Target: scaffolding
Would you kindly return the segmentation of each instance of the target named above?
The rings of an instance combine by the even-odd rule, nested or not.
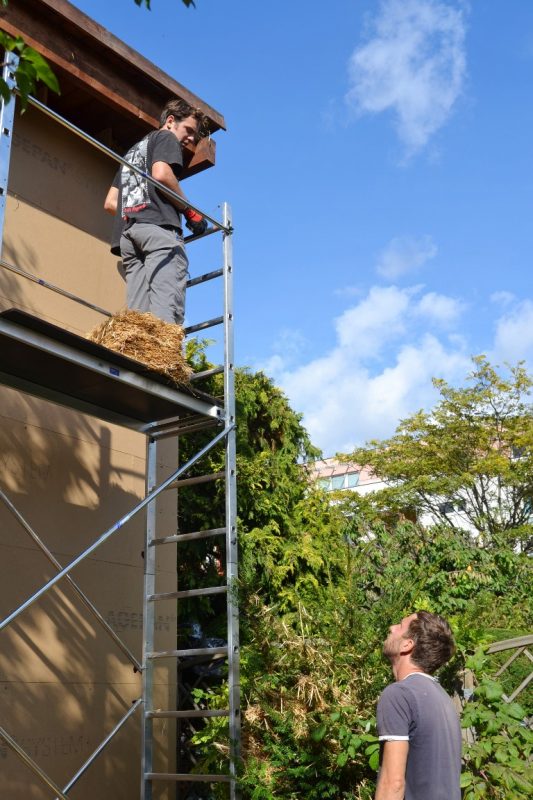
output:
[[[222,267],[187,281],[188,288],[221,278],[223,285],[223,314],[184,329],[187,335],[218,325],[223,327],[224,356],[222,365],[193,375],[194,384],[189,388],[170,386],[167,380],[139,363],[15,308],[0,314],[0,384],[146,435],[146,496],[65,566],[60,563],[3,490],[0,499],[55,569],[57,573],[0,622],[1,632],[60,581],[68,582],[87,610],[142,676],[142,696],[138,698],[65,786],[59,787],[1,724],[0,737],[40,781],[63,800],[67,800],[70,791],[133,715],[141,714],[141,800],[152,800],[154,783],[184,784],[227,782],[230,799],[238,798],[237,765],[240,752],[239,635],[237,592],[236,466],[233,307],[232,215],[229,206],[224,202],[222,223],[188,203],[212,224],[203,235],[186,237],[186,243],[219,232],[222,236]],[[74,569],[141,511],[145,511],[142,657],[138,658],[122,640],[71,576]],[[154,769],[154,719],[201,720],[218,715],[229,718],[229,762],[226,774],[157,773]],[[226,597],[227,639],[222,646],[155,650],[156,604],[162,600],[180,600],[223,593]],[[153,696],[155,663],[162,658],[176,660],[178,677],[183,664],[227,661],[228,708],[224,709],[155,709]],[[213,537],[225,538],[225,585],[163,593],[156,590],[156,550],[170,543],[179,544]],[[219,527],[156,538],[156,500],[166,489],[221,479],[225,482],[225,518]],[[159,484],[156,475],[158,448],[163,439],[182,436],[214,428],[213,438]],[[15,104],[14,97],[0,108],[0,241],[3,233]],[[31,96],[29,103],[114,160],[138,171],[119,155]],[[1,267],[110,317],[110,312],[76,296],[1,258]],[[185,477],[191,468],[219,444],[225,447],[225,466],[222,473]],[[223,373],[224,397],[216,399],[196,389],[202,379]],[[9,53],[2,75],[13,90],[17,57]],[[163,193],[183,204],[183,199],[144,174]]]

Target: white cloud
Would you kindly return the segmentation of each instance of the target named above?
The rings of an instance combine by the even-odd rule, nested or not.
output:
[[[413,290],[390,287],[372,287],[367,297],[362,300],[355,306],[345,311],[335,322],[339,345],[343,349],[352,348],[357,351],[364,350],[368,357],[378,355],[385,343],[392,338],[403,335],[405,328],[405,317]]]
[[[273,345],[275,352],[271,357],[264,361],[256,364],[256,369],[264,371],[268,375],[275,375],[293,366],[303,355],[307,343],[301,332],[295,329],[284,328],[280,331]]]
[[[504,306],[509,306],[515,299],[515,295],[509,291],[503,290],[492,293],[490,297],[491,302]]]
[[[419,269],[437,254],[437,248],[431,237],[426,235],[422,237],[403,236],[393,238],[378,258],[377,271],[381,276],[393,280],[405,274]]]
[[[510,310],[497,320],[495,338],[493,358],[499,362],[508,361],[512,363],[521,360],[527,360],[531,368],[533,364],[533,301],[525,300],[518,303]]]
[[[381,0],[378,13],[373,22],[371,34],[367,42],[354,51],[349,62],[350,88],[346,96],[347,104],[359,113],[377,113],[389,110],[393,112],[399,137],[406,146],[409,156],[424,147],[432,135],[445,124],[462,92],[466,72],[464,12],[459,7],[443,0]]]
[[[429,292],[422,297],[419,302],[417,308],[417,313],[443,325],[448,325],[454,323],[464,310],[465,306],[462,301],[443,295],[433,292]]]
[[[339,450],[348,451],[356,444],[373,437],[382,437],[392,434],[401,418],[423,406],[429,407],[436,398],[430,379],[437,374],[450,381],[462,379],[470,367],[470,361],[460,337],[441,342],[433,332],[419,331],[421,307],[431,302],[419,296],[420,286],[403,289],[392,287],[371,287],[366,297],[335,320],[337,339],[335,346],[327,353],[292,370],[279,364],[273,376],[286,392],[293,407],[304,414],[304,421],[313,441],[329,455]],[[448,319],[456,301],[441,295],[432,294],[438,301],[432,305],[446,310],[440,314]],[[441,321],[434,312],[432,317],[424,317],[427,326]],[[381,361],[386,347],[388,351],[386,368]]]

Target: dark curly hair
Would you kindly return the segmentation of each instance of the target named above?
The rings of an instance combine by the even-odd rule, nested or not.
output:
[[[411,660],[428,674],[432,674],[436,671],[452,657],[455,651],[455,643],[452,631],[447,621],[439,615],[424,611],[420,611],[415,614],[417,619],[412,620],[405,637],[413,639],[414,645],[411,655]]]
[[[177,121],[184,119],[191,116],[198,121],[198,135],[201,136],[208,132],[208,123],[207,119],[201,110],[190,105],[185,101],[177,98],[173,98],[167,102],[162,110],[160,117],[160,126],[163,127],[167,119],[170,115],[174,116]]]

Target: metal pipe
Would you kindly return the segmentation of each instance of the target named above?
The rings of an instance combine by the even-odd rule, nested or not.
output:
[[[187,281],[187,288],[212,280],[219,277],[223,277],[223,269],[218,269],[201,275]]]
[[[217,444],[228,435],[230,429],[226,428],[183,465],[173,472],[168,478],[149,494],[128,513],[121,518],[110,528],[105,532],[90,546],[59,572],[55,577],[50,580],[0,623],[0,631],[5,628],[25,610],[70,572],[89,555],[134,517],[137,513],[143,509],[162,492],[170,486],[180,475],[191,467]]]
[[[220,594],[225,594],[228,590],[227,586],[223,586],[202,588],[153,594],[149,595],[147,599],[151,602],[156,601],[172,599],[181,599]]]
[[[215,717],[224,717],[229,715],[229,710],[219,709],[213,710],[209,710],[205,710],[163,711],[150,711],[146,712],[146,717],[154,719],[165,719],[163,718],[176,719],[202,718]]]
[[[186,486],[194,485],[202,483],[206,483],[224,478],[224,471],[215,473],[204,475],[188,478],[181,480],[177,480],[174,485],[173,485],[168,488],[180,488]]]
[[[76,583],[70,575],[66,575],[66,579],[85,605],[94,616],[95,618],[111,637],[115,643],[121,650],[138,671],[141,671],[141,664],[125,644],[102,616],[98,610]],[[62,565],[57,560],[18,510],[4,492],[0,488],[0,498],[4,503],[8,509],[49,560],[58,570],[62,570]]]
[[[154,781],[158,780],[165,781],[177,782],[194,783],[199,782],[204,783],[229,782],[233,780],[230,776],[213,774],[214,775],[202,775],[195,773],[185,773],[181,774],[175,773],[147,773],[145,777],[147,780]]]
[[[12,93],[7,102],[2,98],[0,102],[0,222],[0,253],[2,244],[8,183],[11,155],[12,136],[15,110],[15,99]],[[2,72],[2,77],[9,90],[13,91],[16,85],[15,74],[20,58],[13,52],[6,51]]]
[[[232,432],[225,441],[226,513],[226,578],[229,590],[227,594],[228,648],[228,681],[229,703],[230,774],[232,778],[230,785],[230,800],[238,800],[240,793],[237,781],[237,763],[241,756],[240,691],[240,658],[238,592],[238,553],[236,479],[236,441],[235,418],[236,411],[234,353],[233,276],[233,258],[232,239],[230,234],[223,234],[224,287],[224,381],[225,425],[232,425]],[[232,229],[231,220],[232,216],[230,207],[226,202],[223,207],[223,218],[227,227]]]
[[[139,698],[117,724],[114,728],[98,746],[93,753],[82,766],[65,787],[62,791],[66,794],[83,775],[118,732],[141,704],[142,700]],[[58,800],[57,796],[54,800]]]
[[[62,791],[37,764],[0,725],[0,736],[6,743],[33,772],[50,788],[56,793],[56,800],[70,800]]]
[[[147,658],[183,658],[193,656],[203,656],[228,655],[228,648],[224,646],[222,647],[186,649],[162,651],[157,651],[145,654]]]
[[[219,366],[200,372],[191,374],[190,380],[191,382],[202,379],[219,374],[224,372],[224,366]]]
[[[59,287],[22,269],[11,264],[3,259],[0,259],[0,265],[4,268],[16,274],[42,286],[63,296],[102,314],[111,318],[112,313],[73,294]]]
[[[181,207],[190,209],[200,214],[207,220],[213,224],[218,230],[229,232],[228,227],[190,203],[190,202],[157,181],[150,175],[149,175],[117,154],[110,148],[106,146],[49,108],[43,103],[32,96],[28,96],[28,100],[29,104],[37,108],[50,117],[84,140],[122,165],[126,166],[134,172],[147,180],[167,197],[178,202]]]
[[[218,325],[222,324],[224,321],[224,316],[220,316],[191,326],[186,327],[184,330],[185,335],[186,335]]]
[[[209,529],[184,534],[180,534],[154,539],[150,544],[150,546],[154,546],[169,543],[177,543],[183,541],[189,541],[202,539],[217,536],[224,535],[226,532],[225,526],[221,528]]]

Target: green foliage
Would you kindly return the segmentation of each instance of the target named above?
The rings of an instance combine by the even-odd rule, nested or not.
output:
[[[517,718],[518,705],[506,706],[498,684],[490,679],[499,663],[495,655],[486,660],[479,649],[490,642],[527,633],[533,617],[532,562],[524,552],[515,552],[513,535],[492,538],[491,546],[483,547],[465,531],[443,523],[428,530],[390,509],[379,517],[374,507],[367,516],[340,495],[335,500],[309,483],[303,462],[317,456],[301,423],[284,396],[263,373],[237,372],[238,507],[240,544],[241,669],[243,734],[242,793],[245,800],[324,800],[372,800],[380,747],[375,739],[375,701],[392,676],[380,650],[389,625],[414,609],[425,608],[447,616],[457,635],[458,655],[439,677],[449,692],[457,690],[457,672],[468,664],[481,678],[474,699],[465,706],[465,726],[474,725],[481,733],[465,753],[465,800],[476,800],[484,782],[487,797],[526,797],[518,787],[529,780],[530,733]],[[211,495],[180,495],[180,531],[193,530],[193,512],[206,528],[218,526],[224,498],[211,488]],[[223,771],[228,748],[226,721],[215,718],[196,736],[195,743],[204,747],[198,770]],[[214,689],[196,699],[212,708],[226,705],[225,689]],[[197,369],[208,368],[201,342],[191,346],[190,356]],[[216,627],[219,617],[215,600],[210,600],[201,623]],[[204,571],[213,557],[212,546],[200,541]],[[222,451],[209,454],[209,469],[222,468]],[[221,394],[220,376],[214,376],[206,389],[213,394]],[[501,762],[504,740],[510,742],[510,761]],[[212,434],[198,434],[190,448],[195,449]],[[180,582],[196,580],[188,565]],[[515,686],[524,677],[516,661]],[[217,797],[225,796],[221,787],[214,790]],[[180,458],[189,457],[186,445]]]
[[[360,511],[368,516],[409,511],[428,512],[437,520],[450,527],[472,526],[478,533],[478,542],[487,546],[519,546],[527,551],[533,547],[533,527],[531,523],[531,510],[533,506],[533,408],[528,399],[532,383],[522,364],[509,368],[509,378],[503,377],[482,356],[475,358],[469,386],[457,389],[440,380],[434,380],[442,399],[430,413],[420,411],[401,422],[395,435],[387,440],[375,441],[353,453],[349,459],[368,465],[387,482],[387,488],[358,501]],[[443,500],[453,504],[458,515],[452,515],[442,507]]]
[[[21,100],[22,109],[26,109],[28,96],[35,92],[36,85],[39,81],[44,83],[47,87],[56,93],[60,92],[58,81],[48,63],[40,53],[28,46],[20,36],[15,38],[0,30],[0,47],[7,52],[15,52],[19,58],[19,63],[15,73],[15,79]],[[5,103],[10,102],[11,92],[6,82],[0,78],[0,94]]]
[[[507,703],[502,699],[503,689],[502,684],[485,674],[481,678],[483,666],[487,666],[487,660],[477,655],[466,662],[469,668],[475,667],[480,679],[472,699],[465,707],[462,718],[462,728],[471,729],[471,742],[465,746],[463,755],[464,767],[461,780],[464,800],[475,800],[488,796],[502,800],[512,797],[517,800],[533,796],[533,731],[526,723],[527,712],[518,702]]]

